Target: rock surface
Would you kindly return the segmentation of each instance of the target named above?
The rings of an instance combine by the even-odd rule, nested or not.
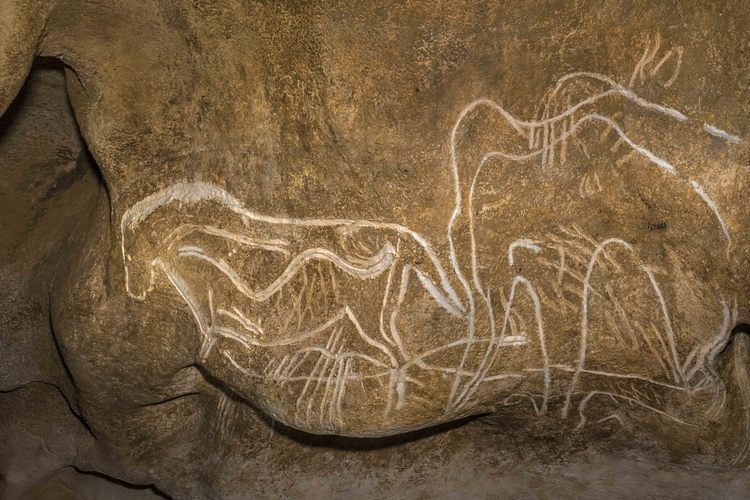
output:
[[[2,1],[0,9],[0,158],[6,169],[0,188],[0,283],[0,435],[9,446],[0,455],[3,496],[73,495],[211,497],[420,495],[627,496],[634,487],[645,494],[678,496],[687,491],[743,496],[750,462],[750,306],[747,191],[750,180],[750,6],[728,1],[708,5],[640,2],[505,4],[438,2],[332,2]]]

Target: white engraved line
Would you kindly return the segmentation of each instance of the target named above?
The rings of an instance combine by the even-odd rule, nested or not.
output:
[[[207,336],[208,325],[199,310],[196,304],[196,300],[189,294],[189,288],[172,270],[168,269],[164,263],[157,259],[153,262],[162,268],[170,282],[189,307],[198,326],[201,332],[205,336]]]
[[[619,125],[610,118],[596,113],[591,113],[584,116],[574,123],[567,132],[556,139],[556,144],[575,134],[580,127],[586,123],[593,120],[607,123],[630,147],[666,172],[673,175],[676,174],[676,169],[672,164],[662,159],[644,147],[636,143],[626,135]],[[516,161],[522,161],[531,159],[542,154],[544,150],[539,150],[520,155],[501,152],[502,151],[487,153],[482,160],[482,163],[496,157],[504,158]]]
[[[393,408],[393,397],[396,392],[397,375],[395,370],[391,370],[389,380],[387,391],[387,397],[384,415],[386,419],[389,419]]]
[[[281,275],[272,283],[264,289],[257,291],[252,290],[233,268],[222,259],[215,259],[203,253],[190,250],[180,251],[180,257],[194,257],[207,261],[228,277],[237,288],[241,292],[249,298],[255,301],[265,301],[277,292],[297,274],[304,266],[308,260],[326,260],[331,262],[348,274],[362,278],[370,278],[377,277],[392,264],[394,257],[394,250],[390,244],[386,244],[379,253],[370,258],[369,267],[357,267],[351,264],[329,250],[321,248],[313,248],[302,252],[293,259]]]
[[[390,360],[393,367],[399,366],[395,357],[387,347],[368,336],[364,331],[353,312],[349,306],[345,306],[344,309],[349,319],[362,339],[367,343],[386,354],[386,355]]]
[[[539,409],[534,398],[532,394],[526,393],[513,393],[505,398],[503,401],[503,406],[511,406],[519,404],[522,397],[529,400],[533,406],[536,415],[539,415]]]
[[[514,379],[519,378],[524,378],[524,375],[511,373],[505,373],[507,374],[502,374],[486,377],[482,381],[483,383],[488,382],[507,379],[512,378]]]
[[[730,318],[726,320],[727,327],[726,332],[726,337],[722,340],[717,342],[714,348],[708,353],[708,362],[709,366],[716,367],[715,357],[723,350],[732,334],[731,326],[737,324],[738,318],[738,313],[737,300],[735,296],[733,301],[733,305]],[[713,373],[714,377],[715,373]]]
[[[725,131],[707,123],[703,123],[703,128],[706,132],[716,137],[724,139],[731,143],[739,145],[743,143],[742,139]]]
[[[317,392],[320,389],[323,378],[328,379],[324,376],[329,373],[329,367],[333,361],[334,366],[339,359],[338,354],[340,354],[343,344],[342,342],[341,344],[333,347],[339,352],[332,357],[326,357],[321,369],[319,378],[308,401],[306,416],[307,426],[310,427],[310,417]],[[325,392],[321,397],[321,401],[323,402],[325,398]]]
[[[317,375],[314,372],[310,374],[310,377],[319,377],[308,401],[306,415],[306,421],[308,426],[310,426],[310,415],[317,392],[332,360],[335,362],[338,361],[344,344],[341,342],[343,329],[339,327],[336,333],[333,337],[333,342],[329,342],[328,348],[331,356],[321,355],[325,358],[321,367]],[[332,352],[336,349],[336,353]]]
[[[590,280],[600,253],[604,252],[607,246],[611,244],[621,245],[634,254],[633,246],[618,238],[611,238],[601,242],[594,251],[589,262],[584,284],[584,290],[582,306],[580,349],[576,368],[570,384],[562,414],[563,418],[567,417],[570,402],[580,374],[584,368],[585,358],[587,350],[588,328],[588,312],[589,294],[591,289]],[[672,356],[671,364],[674,377],[676,382],[686,384],[684,375],[676,348],[674,335],[668,310],[660,288],[650,268],[641,264],[641,270],[645,272],[659,301],[665,328]]]
[[[461,212],[462,198],[456,151],[456,135],[460,124],[468,113],[480,105],[488,106],[500,113],[514,129],[524,136],[519,124],[532,127],[562,119],[567,115],[559,116],[548,122],[519,122],[499,104],[485,97],[474,101],[465,107],[460,114],[451,132],[450,144],[451,164],[455,187],[455,207],[450,219],[448,227],[449,257],[458,278],[466,291],[470,306],[469,315],[469,339],[473,339],[475,314],[471,290],[458,265],[452,234],[453,225]],[[590,114],[580,119],[564,134],[558,138],[557,142],[564,141],[568,136],[573,135],[579,126],[589,119],[598,119],[607,123],[634,149],[671,174],[677,173],[673,166],[632,141],[612,119],[596,114]],[[557,92],[564,80],[577,76],[585,76],[607,82],[620,93],[633,100],[639,105],[662,112],[683,122],[688,119],[682,114],[675,110],[651,103],[644,100],[612,80],[602,75],[581,72],[568,74],[560,80],[553,94]],[[472,192],[478,174],[486,160],[495,156],[499,156],[514,159],[526,159],[546,152],[549,147],[546,138],[548,127],[545,127],[545,144],[543,149],[529,155],[515,155],[499,152],[486,154],[472,180]],[[474,269],[474,276],[478,291],[487,302],[477,275],[476,256],[473,229],[473,214],[470,210],[469,214],[472,245],[472,261]],[[449,401],[452,402],[461,379],[457,376],[454,381]],[[469,351],[468,344],[457,372],[463,368]],[[572,114],[577,110],[573,109],[566,112]],[[470,194],[470,206],[472,201]]]
[[[180,226],[170,233],[163,241],[167,248],[171,248],[180,240],[193,233],[202,233],[227,239],[251,248],[257,248],[269,251],[278,252],[289,255],[288,247],[290,242],[278,239],[262,239],[252,238],[212,226],[191,224],[186,224]]]
[[[409,360],[401,366],[400,370],[405,370],[418,363],[423,359],[427,358],[447,349],[466,345],[470,343],[479,343],[490,342],[490,338],[476,338],[470,341],[466,338],[464,338],[433,348],[423,352],[419,355]],[[459,371],[454,367],[453,372],[460,374],[473,373],[463,370]]]
[[[332,386],[332,382],[334,378],[343,367],[343,362],[338,358],[336,358],[330,371],[326,381],[321,400],[319,412],[319,420],[321,428],[323,428],[326,411],[325,410],[327,398],[330,390]],[[329,424],[332,424],[332,417],[330,411],[333,407],[334,401],[333,397],[335,394],[335,388],[330,401],[329,406]]]
[[[600,424],[613,419],[618,421],[621,425],[624,425],[624,422],[621,416],[615,413],[600,419],[595,423]]]
[[[408,355],[399,333],[397,325],[397,318],[400,306],[405,298],[410,278],[410,271],[411,265],[407,263],[403,266],[401,275],[399,292],[396,306],[391,313],[389,320],[391,335],[401,354],[404,358],[408,359]]]
[[[691,185],[695,191],[712,211],[714,214],[722,229],[725,238],[728,243],[731,243],[731,239],[727,224],[726,223],[720,213],[717,206],[714,202],[709,196],[703,189],[701,185],[696,181],[691,181]]]
[[[300,409],[305,396],[313,378],[324,361],[325,355],[324,353],[332,354],[330,350],[335,343],[341,331],[340,329],[336,329],[333,335],[330,336],[327,342],[325,349],[321,348],[318,348],[321,354],[315,364],[297,400],[296,405],[297,412],[295,414],[295,418]]]
[[[344,423],[341,412],[340,399],[346,386],[346,380],[343,376],[346,369],[346,365],[350,360],[340,361],[338,367],[335,378],[335,383],[332,396],[329,405],[329,423],[332,428],[334,427],[334,420],[337,420],[339,427],[343,427]]]
[[[342,308],[337,314],[318,326],[301,334],[295,336],[269,341],[263,341],[243,333],[238,332],[231,328],[227,327],[216,327],[216,332],[233,339],[241,343],[248,348],[253,347],[270,347],[283,346],[297,343],[314,336],[326,330],[346,316],[346,308]],[[224,311],[229,315],[242,323],[241,320],[231,313]]]
[[[220,352],[232,365],[236,369],[245,375],[251,378],[263,379],[263,377],[256,373],[252,372],[248,370],[244,367],[238,364],[232,357],[228,351],[222,349]]]
[[[389,230],[409,236],[422,248],[440,276],[441,284],[456,308],[463,311],[464,307],[450,283],[440,261],[431,245],[418,233],[400,224],[362,220],[273,217],[255,213],[245,208],[239,200],[220,187],[210,183],[200,182],[178,182],[136,203],[126,211],[121,220],[121,248],[123,260],[126,264],[125,274],[126,290],[131,297],[141,300],[153,288],[149,287],[142,295],[136,295],[131,292],[127,262],[130,260],[125,249],[125,230],[140,223],[161,206],[174,202],[190,203],[194,204],[204,200],[211,200],[219,202],[237,214],[250,220],[279,225],[291,225],[303,227],[329,227],[350,226]],[[153,285],[154,276],[152,268],[151,273],[150,285]]]
[[[454,374],[457,372],[456,368],[439,366],[434,365],[426,363],[419,358],[414,364],[418,367],[425,370],[432,371],[437,371],[446,373],[450,374]],[[461,374],[461,376],[473,376],[475,373],[465,370]]]
[[[504,346],[519,346],[528,344],[528,339],[522,335],[508,335],[502,339],[498,340],[499,345]]]
[[[364,375],[354,374],[347,374],[347,380],[352,381],[371,380],[390,376],[392,370],[389,370],[373,374]],[[277,377],[271,377],[270,380],[277,382],[290,383],[307,381],[310,378],[306,376],[290,376],[282,375]],[[352,362],[355,358],[351,356],[347,357],[339,354],[333,354],[329,357],[348,362]],[[411,378],[407,378],[407,381],[416,385],[423,385],[418,380]],[[322,380],[321,381],[327,380],[327,377],[313,377],[312,381]],[[265,380],[269,380],[269,377],[260,377]]]
[[[543,363],[544,395],[541,410],[542,414],[546,413],[551,387],[551,381],[549,369],[549,360],[546,348],[546,342],[539,298],[533,285],[523,276],[516,276],[513,281],[509,297],[506,305],[503,326],[498,344],[500,346],[506,337],[506,331],[511,308],[515,298],[515,292],[516,288],[519,283],[523,284],[534,305],[534,311],[537,324],[537,330],[542,358]],[[473,380],[466,384],[466,389],[459,399],[463,399],[458,405],[465,404],[478,389],[487,372],[493,364],[499,350],[496,346],[488,363],[487,355],[489,348],[478,371]]]
[[[446,298],[440,291],[431,279],[423,272],[419,268],[415,267],[413,269],[423,287],[433,298],[437,302],[450,314],[459,318],[463,317],[462,312],[458,309],[449,301]]]
[[[395,308],[391,313],[389,323],[391,333],[394,339],[396,339],[396,346],[398,347],[399,351],[404,358],[409,359],[407,354],[399,333],[397,323],[398,310],[399,309]]]
[[[633,374],[626,374],[611,372],[597,370],[583,369],[579,373],[608,377],[617,378],[638,380],[663,387],[683,392],[689,391],[684,386],[680,386]],[[555,365],[550,365],[550,369],[571,373],[573,373],[577,370],[575,368],[563,365],[553,364]],[[544,371],[536,368],[525,368],[524,371],[535,372]]]
[[[704,368],[705,364],[705,359],[725,346],[731,334],[730,327],[730,313],[728,305],[723,301],[721,301],[723,315],[722,324],[712,343],[707,343],[703,345],[696,357],[696,361],[694,365],[686,374],[686,380],[691,381],[698,371]],[[689,358],[683,367],[683,371],[685,371],[689,362],[695,354],[694,350]]]
[[[280,383],[282,387],[288,383],[294,382],[294,375],[298,369],[302,366],[309,356],[310,352],[304,353],[295,352],[292,356],[292,360],[289,364],[287,368],[281,376]],[[307,377],[297,377],[301,380],[307,380]]]
[[[652,61],[654,54],[655,56],[655,51],[652,53],[650,49],[650,37],[647,37],[646,44],[647,45],[643,52],[641,58],[636,65],[631,76],[629,83],[631,87],[635,84],[636,80],[639,75],[641,76],[641,80],[643,83],[643,67],[648,64],[647,57]],[[656,50],[658,50],[660,40],[657,38]],[[651,55],[649,58],[649,53]]]
[[[344,365],[344,369],[343,376],[339,379],[342,380],[338,395],[336,399],[336,411],[338,412],[340,425],[343,426],[343,416],[342,401],[344,397],[346,390],[346,381],[350,380],[349,375],[351,367],[353,360],[347,359]]]
[[[392,345],[395,345],[395,341],[391,337],[387,335],[386,331],[384,318],[385,312],[387,306],[393,279],[393,275],[396,269],[396,266],[391,266],[388,273],[384,293],[379,316],[379,327],[381,336],[384,340]],[[400,239],[396,245],[396,255],[399,255]]]
[[[581,77],[593,79],[609,84],[612,88],[622,92],[624,96],[633,101],[640,106],[645,108],[650,109],[666,114],[679,121],[684,122],[688,120],[687,116],[675,109],[657,104],[646,100],[640,97],[629,89],[621,85],[611,78],[601,74],[590,72],[574,72],[566,75],[559,79],[551,97],[554,97],[557,91],[561,88],[563,83],[571,79]]]
[[[513,253],[516,248],[524,248],[532,250],[534,253],[538,253],[541,249],[535,241],[526,238],[522,238],[514,241],[509,245],[508,250],[508,262],[509,266],[514,266],[514,258]]]
[[[577,427],[580,428],[584,426],[586,421],[586,418],[584,413],[586,405],[593,396],[598,394],[605,395],[615,398],[619,398],[640,406],[663,416],[668,419],[687,426],[694,427],[696,426],[684,421],[664,411],[660,410],[641,401],[636,398],[626,396],[615,393],[604,391],[591,391],[584,397],[579,405],[579,411],[580,421]]]
[[[219,315],[228,317],[240,323],[243,327],[257,336],[263,336],[264,332],[260,325],[255,322],[250,320],[235,307],[233,307],[233,311],[228,311],[222,308],[218,308],[216,311]]]
[[[662,312],[662,316],[673,360],[673,368],[679,376],[675,376],[675,381],[687,385],[684,372],[682,371],[678,353],[677,354],[675,335],[673,330],[669,312],[661,290],[652,271],[649,267],[642,265],[641,268],[647,275],[658,298]]]

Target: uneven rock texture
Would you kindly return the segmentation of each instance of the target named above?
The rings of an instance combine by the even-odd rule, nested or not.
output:
[[[3,496],[215,497],[424,495],[595,496],[657,495],[744,496],[750,477],[750,308],[747,192],[750,170],[750,8],[741,2],[545,2],[531,7],[527,2],[319,2],[2,0],[0,12],[0,158],[6,171],[1,183],[0,435],[8,445],[0,455]]]

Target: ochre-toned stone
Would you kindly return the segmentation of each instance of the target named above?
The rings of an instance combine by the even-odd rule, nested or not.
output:
[[[750,385],[749,188],[750,8],[739,2],[608,2],[595,6],[578,2],[319,2],[4,0],[0,7],[0,128],[0,157],[3,161],[0,328],[0,417],[16,442],[0,462],[22,456],[30,472],[8,467],[7,495],[44,490],[43,476],[68,465],[183,497],[230,497],[304,494],[270,473],[328,474],[336,461],[363,473],[385,467],[389,472],[373,484],[399,484],[402,464],[429,463],[467,489],[464,476],[450,476],[469,449],[507,473],[517,459],[533,468],[584,449],[591,456],[628,450],[651,457],[745,469],[750,463]],[[45,460],[22,452],[24,431],[56,445]],[[409,472],[434,482],[436,474]],[[482,415],[461,428],[454,422]]]

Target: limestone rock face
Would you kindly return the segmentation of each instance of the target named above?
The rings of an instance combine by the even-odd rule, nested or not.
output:
[[[741,2],[696,3],[610,2],[595,6],[580,2],[314,2],[3,0],[0,9],[0,158],[3,162],[0,327],[0,418],[14,444],[0,458],[7,495],[25,495],[56,470],[71,466],[179,497],[242,497],[267,493],[300,494],[267,471],[320,475],[322,463],[347,463],[356,472],[426,460],[447,472],[466,449],[508,464],[533,448],[532,464],[584,449],[613,452],[624,447],[653,457],[745,468],[750,462],[750,250],[747,193],[750,186],[750,7]],[[46,451],[29,455],[26,435],[37,436]],[[459,428],[455,421],[488,414]],[[393,468],[378,486],[398,477]],[[111,495],[147,494],[123,489]]]

